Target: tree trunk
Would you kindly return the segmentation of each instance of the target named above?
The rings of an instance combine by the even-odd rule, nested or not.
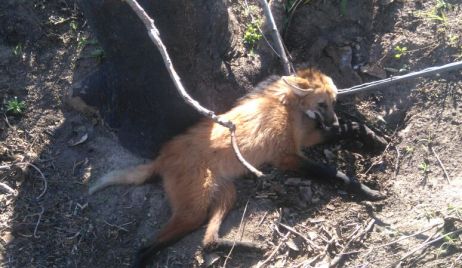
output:
[[[87,104],[98,109],[103,118],[111,127],[116,128],[121,142],[128,148],[144,156],[153,157],[164,142],[173,136],[181,132],[198,120],[200,116],[180,98],[166,70],[160,54],[149,38],[143,24],[123,0],[80,0],[79,3],[104,50],[105,59],[96,71],[76,82],[71,97],[81,99]],[[261,70],[262,62],[249,61],[248,67],[238,65],[248,56],[240,39],[240,27],[229,11],[226,0],[209,1],[205,0],[191,1],[170,0],[164,1],[145,0],[139,2],[154,20],[168,49],[174,65],[189,93],[204,106],[218,113],[226,111],[238,97],[243,95],[262,74]],[[267,64],[277,62],[270,53],[264,52]]]

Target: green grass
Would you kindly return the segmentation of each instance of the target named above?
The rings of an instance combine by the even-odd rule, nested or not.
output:
[[[18,44],[13,48],[12,52],[14,56],[20,57],[22,55],[23,51],[22,43],[21,45],[20,43]]]
[[[105,53],[103,49],[104,48],[99,47],[97,48],[90,53],[89,57],[94,58],[99,62],[101,62],[105,57]]]
[[[98,45],[98,41],[93,39],[89,39],[83,36],[79,35],[77,38],[77,48],[80,49],[84,48],[87,45]]]
[[[405,46],[401,46],[397,45],[394,49],[394,57],[395,59],[399,59],[403,56],[407,54],[408,50],[409,49]]]
[[[343,17],[344,15],[345,17],[347,8],[348,2],[348,0],[341,0],[340,3],[340,13]]]
[[[453,7],[453,6],[445,1],[446,0],[436,0],[434,5],[430,10],[418,13],[418,15],[422,17],[427,19],[432,20],[443,23],[445,24],[447,21],[447,17],[446,12],[454,8]]]
[[[419,163],[419,168],[425,175],[428,171],[429,173],[429,168],[430,168],[428,163],[424,162],[423,161],[420,165]]]
[[[75,20],[71,20],[69,24],[71,30],[75,32],[77,32],[78,28],[78,24]]]
[[[251,23],[247,24],[243,39],[244,39],[244,43],[248,45],[252,51],[257,42],[263,37],[259,30],[259,26],[260,22],[249,22]]]
[[[18,99],[19,98],[15,97],[6,102],[6,112],[16,115],[20,115],[24,113],[26,106],[25,102],[23,101],[18,100]]]

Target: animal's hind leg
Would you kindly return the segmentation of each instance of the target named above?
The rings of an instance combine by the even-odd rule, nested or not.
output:
[[[162,249],[172,244],[191,232],[199,228],[207,219],[209,206],[211,201],[210,196],[211,187],[205,186],[198,181],[193,184],[187,184],[188,180],[183,177],[179,176],[177,177],[169,177],[164,180],[164,187],[168,195],[172,211],[172,215],[166,226],[161,230],[156,239],[139,251],[136,259],[134,267],[144,267],[151,262],[155,254]],[[207,177],[196,176],[197,180],[207,180]]]
[[[162,229],[153,243],[140,249],[136,258],[135,263],[132,267],[146,267],[152,260],[155,254],[155,253],[179,240],[187,234],[199,228],[203,224],[206,219],[207,215],[207,211],[198,212],[193,215],[189,215],[181,211],[173,214],[166,226]]]
[[[232,208],[235,202],[236,198],[236,190],[234,184],[231,182],[222,182],[221,187],[216,190],[217,194],[214,199],[212,206],[210,210],[210,219],[207,227],[206,232],[203,242],[205,250],[212,250],[226,248],[230,248],[234,246],[237,249],[255,249],[260,250],[263,248],[259,245],[251,242],[235,241],[219,238],[219,230],[222,222],[228,213]]]

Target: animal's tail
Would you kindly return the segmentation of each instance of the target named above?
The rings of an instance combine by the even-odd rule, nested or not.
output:
[[[133,184],[137,185],[143,183],[153,175],[156,171],[156,161],[152,161],[152,162],[145,164],[140,165],[126,169],[113,171],[98,179],[90,185],[89,190],[89,194],[92,194],[106,187],[111,185],[122,184]]]

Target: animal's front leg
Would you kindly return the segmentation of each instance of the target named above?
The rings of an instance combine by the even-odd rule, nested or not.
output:
[[[378,191],[372,189],[360,182],[354,177],[351,177],[336,169],[335,167],[323,164],[318,163],[305,159],[301,159],[300,169],[304,174],[315,177],[319,178],[328,179],[337,182],[342,182],[347,192],[351,193],[369,200],[379,200],[385,197]]]
[[[359,141],[364,144],[366,150],[382,150],[387,146],[387,141],[382,137],[378,135],[368,127],[365,125],[357,122],[351,121],[340,120],[338,125],[333,127],[328,130],[322,130],[325,135],[325,141],[351,140],[355,140]]]
[[[371,200],[376,200],[383,199],[383,195],[378,191],[371,189],[357,180],[356,178],[348,176],[342,172],[337,170],[335,167],[314,162],[298,155],[288,155],[275,164],[277,167],[284,170],[291,170],[300,172],[304,175],[317,178],[330,180],[336,182],[342,182],[346,191],[361,197]]]

